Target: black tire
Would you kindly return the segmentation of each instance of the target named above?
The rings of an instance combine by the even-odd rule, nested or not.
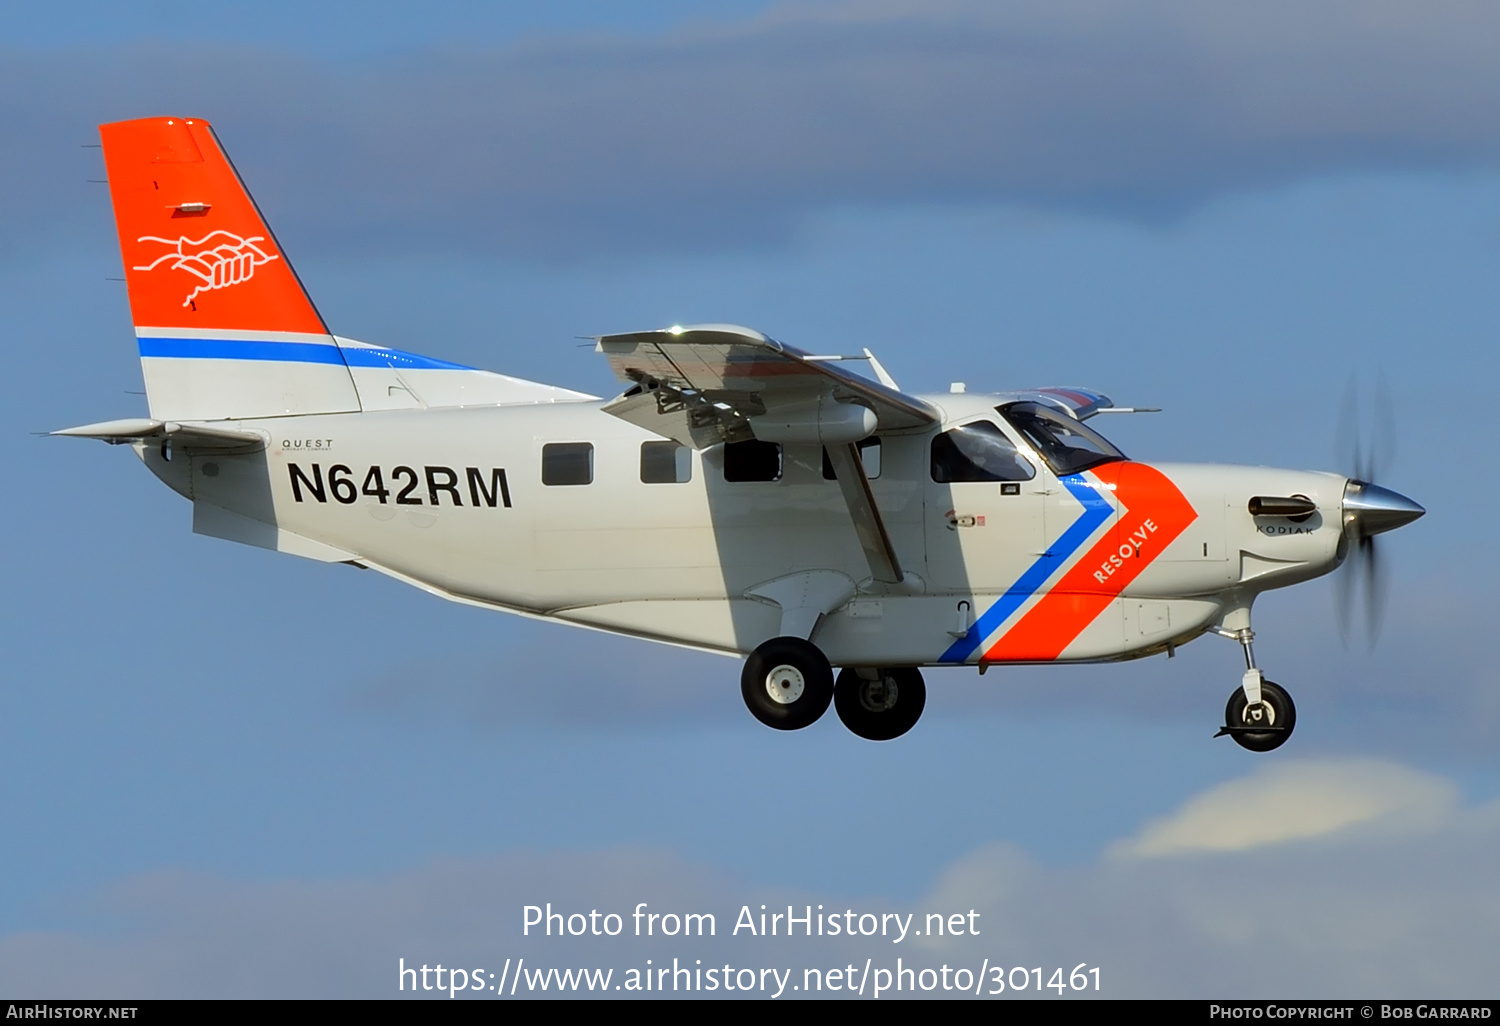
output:
[[[834,692],[832,668],[821,650],[808,641],[793,637],[777,637],[757,647],[747,659],[742,672],[742,695],[749,710],[761,723],[779,730],[801,729],[817,721],[828,708]]]
[[[1231,731],[1231,737],[1243,748],[1257,752],[1268,752],[1281,746],[1290,737],[1295,726],[1296,716],[1295,706],[1289,694],[1278,685],[1266,679],[1261,684],[1262,708],[1250,716],[1243,688],[1237,688],[1230,694],[1225,713],[1225,724]],[[1247,731],[1235,728],[1255,727],[1263,724],[1284,729],[1261,731]]]
[[[840,671],[834,692],[834,702],[839,718],[849,730],[858,736],[873,741],[892,740],[908,732],[917,722],[925,708],[926,688],[920,671],[912,667],[882,668],[880,681],[868,681],[850,667]]]

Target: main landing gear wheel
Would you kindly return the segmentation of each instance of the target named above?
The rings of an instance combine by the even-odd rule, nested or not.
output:
[[[1225,713],[1225,729],[1220,733],[1227,733],[1242,747],[1254,752],[1267,752],[1280,747],[1290,736],[1295,726],[1296,714],[1294,703],[1288,693],[1277,684],[1267,680],[1261,683],[1261,704],[1253,708],[1249,707],[1243,688],[1236,688],[1229,698]]]
[[[921,673],[915,668],[882,668],[876,681],[865,679],[855,669],[847,668],[840,672],[835,686],[834,701],[839,718],[850,731],[863,738],[875,741],[891,740],[904,734],[916,724],[925,707],[926,691]]]
[[[821,650],[808,641],[793,637],[778,637],[765,642],[751,653],[742,670],[742,695],[751,713],[763,724],[781,730],[795,730],[811,725],[826,711],[834,692],[832,668]]]

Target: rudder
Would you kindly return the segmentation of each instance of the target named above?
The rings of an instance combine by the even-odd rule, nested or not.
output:
[[[147,118],[99,126],[151,416],[159,420],[217,420],[360,411],[360,402],[345,359],[207,122],[198,119]]]

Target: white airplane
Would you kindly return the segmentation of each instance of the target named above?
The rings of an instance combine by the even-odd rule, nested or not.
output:
[[[1255,752],[1278,748],[1296,725],[1293,700],[1255,665],[1250,613],[1257,594],[1332,572],[1353,546],[1373,571],[1373,536],[1421,517],[1423,508],[1387,488],[1338,474],[1220,465],[1134,463],[1085,422],[1115,408],[1107,396],[1082,388],[906,395],[871,354],[816,356],[739,326],[705,325],[599,336],[597,347],[626,388],[607,400],[330,334],[206,121],[149,117],[100,127],[151,416],[56,431],[130,446],[153,473],[192,502],[194,532],[329,562],[372,568],[452,601],[742,657],[741,695],[759,721],[781,730],[807,727],[833,703],[843,724],[864,739],[895,739],[916,724],[926,701],[921,667],[1114,661],[1161,654],[1209,632],[1241,644],[1247,669],[1229,699],[1223,733]],[[851,372],[850,360],[863,360],[875,379]]]

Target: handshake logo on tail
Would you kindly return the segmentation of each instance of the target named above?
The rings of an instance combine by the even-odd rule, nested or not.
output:
[[[267,252],[261,245],[266,239],[261,236],[246,238],[224,231],[213,231],[201,239],[193,240],[183,236],[175,240],[152,236],[139,237],[136,241],[161,243],[172,248],[148,264],[133,266],[133,270],[150,272],[168,261],[170,268],[186,271],[201,282],[184,299],[182,306],[187,307],[203,292],[229,287],[249,280],[258,266],[280,258],[277,254]]]

